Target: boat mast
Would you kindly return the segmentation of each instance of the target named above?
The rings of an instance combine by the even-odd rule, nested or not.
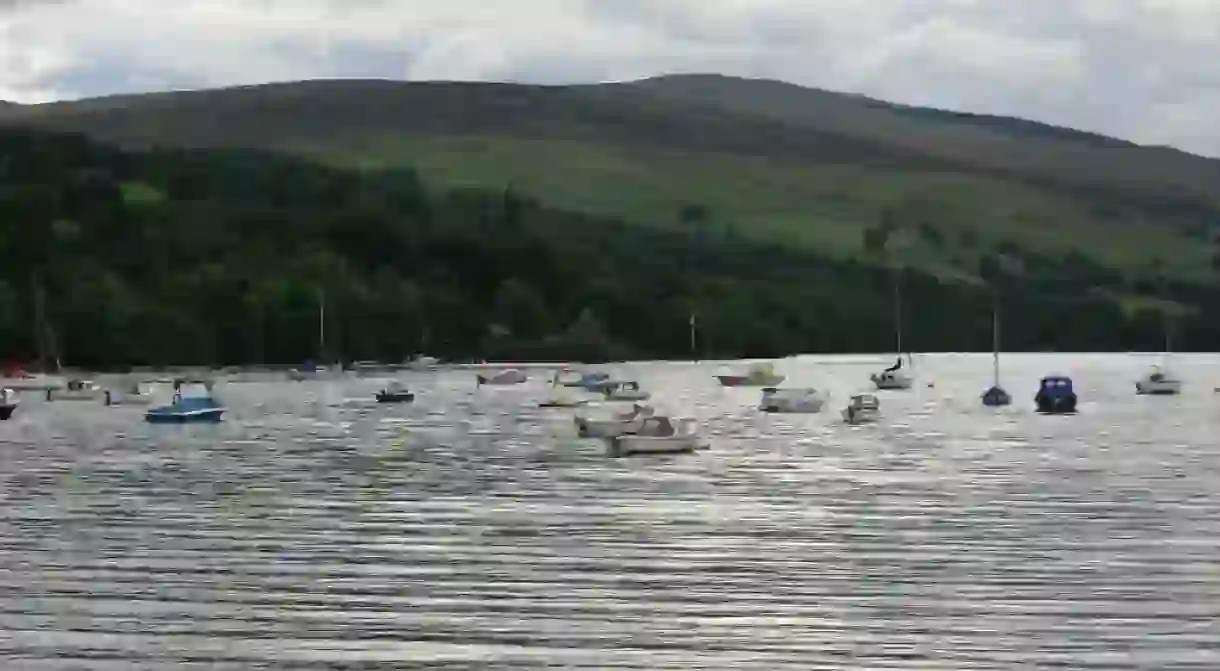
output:
[[[319,307],[318,322],[318,356],[320,361],[325,361],[326,340],[325,325],[325,298],[323,288],[319,286],[317,290],[317,298]]]
[[[692,361],[698,362],[698,358],[696,346],[696,315],[694,311],[690,312],[689,325],[690,351],[691,351]]]
[[[993,342],[993,368],[994,386],[998,387],[1000,383],[999,368],[999,325],[998,306],[993,306],[992,314]]]
[[[899,278],[896,270],[894,276],[894,317],[896,340],[896,353],[900,356],[904,353],[902,337],[902,323],[901,294]]]

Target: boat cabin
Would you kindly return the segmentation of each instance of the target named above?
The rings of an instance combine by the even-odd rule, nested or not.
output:
[[[1040,393],[1055,396],[1066,395],[1074,393],[1072,380],[1064,376],[1049,376],[1042,379],[1040,385]]]

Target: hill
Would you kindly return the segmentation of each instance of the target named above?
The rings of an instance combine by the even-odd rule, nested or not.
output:
[[[947,277],[976,278],[980,261],[999,247],[1014,244],[1037,253],[1062,256],[1074,252],[1140,276],[1164,266],[1175,275],[1198,278],[1210,272],[1212,228],[1220,216],[1220,161],[1027,121],[916,108],[777,82],[704,75],[677,75],[625,83],[571,86],[359,80],[314,81],[212,90],[111,97],[0,109],[0,122],[82,132],[125,147],[256,148],[293,152],[339,166],[372,170],[413,166],[427,183],[443,188],[467,186],[514,190],[563,209],[617,217],[664,228],[682,224],[680,213],[695,205],[714,223],[746,239],[795,245],[842,258],[865,257],[865,241],[881,227],[888,231],[889,256]]]
[[[1214,285],[1172,280],[1136,281],[1077,256],[1045,256],[1015,247],[985,257],[977,270],[987,284],[943,280],[916,268],[895,274],[868,264],[752,239],[713,224],[693,205],[684,212],[685,228],[646,227],[619,219],[558,209],[511,189],[441,189],[428,186],[409,168],[348,170],[274,152],[238,149],[123,151],[75,135],[0,129],[0,354],[25,361],[40,352],[58,352],[66,363],[91,366],[293,362],[316,358],[399,360],[419,350],[454,358],[601,360],[609,358],[685,358],[691,356],[689,315],[698,315],[695,354],[701,358],[774,356],[803,352],[884,351],[892,347],[895,282],[902,288],[905,341],[916,349],[957,351],[986,348],[990,341],[990,310],[997,297],[1004,309],[1006,347],[1015,350],[1152,349],[1161,343],[1163,304],[1179,307],[1178,349],[1212,349],[1220,335],[1219,292]],[[328,321],[325,348],[315,339],[320,299]]]

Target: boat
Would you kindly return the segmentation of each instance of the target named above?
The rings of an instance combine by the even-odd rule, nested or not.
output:
[[[880,419],[879,398],[873,393],[862,393],[851,396],[848,404],[842,411],[842,415],[845,421],[850,424],[874,423]]]
[[[606,438],[610,456],[618,457],[636,455],[677,454],[695,452],[703,447],[698,435],[696,421],[691,418],[674,419],[664,416],[652,416],[646,418],[635,432],[622,434]]]
[[[646,401],[651,397],[651,393],[641,390],[639,384],[634,381],[616,381],[611,385],[604,387],[603,392],[607,400],[614,401]]]
[[[477,374],[477,381],[478,385],[505,386],[525,383],[528,379],[528,375],[522,371],[515,369],[504,369],[488,376],[481,374]]]
[[[122,390],[105,389],[104,394],[105,406],[116,406],[120,405],[127,406],[150,405],[152,401],[152,394],[142,388],[139,379],[130,379]]]
[[[580,398],[574,392],[561,382],[561,375],[557,375],[552,382],[552,387],[547,399],[538,405],[539,408],[572,408],[579,407],[588,403],[588,400]]]
[[[434,369],[440,364],[440,360],[434,357],[419,354],[405,364],[405,368],[412,371],[429,371]]]
[[[174,382],[174,396],[171,404],[152,408],[148,410],[145,416],[147,423],[215,423],[222,420],[225,409],[212,395],[212,383],[204,382],[206,392],[203,396],[183,397],[181,392],[182,380]]]
[[[769,363],[754,364],[743,374],[729,374],[716,376],[722,385],[728,387],[743,387],[747,386],[768,387],[776,387],[785,380],[785,376],[775,373],[773,364]]]
[[[559,373],[556,377],[556,382],[563,387],[574,388],[583,388],[592,391],[600,391],[600,385],[611,379],[608,373],[601,371],[582,372],[573,370],[567,370]]]
[[[988,407],[1000,407],[1010,405],[1012,401],[1011,395],[1003,389],[1000,383],[999,360],[999,332],[998,309],[993,309],[992,321],[993,341],[993,385],[985,391],[982,397],[983,404]]]
[[[759,406],[760,411],[775,413],[817,413],[821,411],[825,403],[825,397],[814,388],[791,388],[787,389],[771,388],[765,388]]]
[[[9,366],[4,372],[3,376],[0,380],[0,387],[7,388],[17,391],[39,391],[44,392],[48,389],[55,389],[60,388],[64,385],[61,379],[43,374],[30,374],[23,368],[19,366]]]
[[[332,380],[343,376],[343,365],[318,366],[312,360],[304,362],[302,366],[288,370],[288,378],[295,381],[318,380]],[[326,352],[326,304],[324,290],[319,287],[316,291],[318,306],[318,330],[317,355],[320,359],[325,360]]]
[[[645,419],[655,415],[655,410],[651,405],[634,404],[631,408],[624,411],[616,412],[608,418],[597,419],[582,415],[575,416],[574,420],[580,437],[595,437],[604,438],[633,433],[637,432],[642,426]]]
[[[1170,329],[1167,323],[1165,330],[1165,342],[1161,365],[1155,365],[1140,379],[1135,383],[1137,395],[1176,395],[1181,392],[1182,381],[1169,371],[1165,361],[1169,357],[1170,347]]]
[[[909,390],[913,385],[913,378],[902,370],[903,364],[902,301],[900,286],[896,272],[894,278],[894,324],[897,359],[894,365],[878,373],[871,374],[870,379],[878,390]],[[905,353],[909,363],[913,364],[909,353]]]
[[[878,390],[907,390],[911,388],[913,384],[913,378],[901,370],[903,363],[901,355],[896,361],[894,365],[878,373],[874,373],[870,375],[870,379]]]
[[[1077,398],[1073,388],[1073,381],[1066,376],[1052,375],[1042,379],[1035,400],[1038,412],[1048,414],[1072,414],[1076,412]]]
[[[1138,395],[1176,395],[1181,392],[1182,382],[1169,372],[1158,366],[1154,366],[1135,384]]]
[[[10,419],[20,403],[19,397],[16,391],[8,387],[0,389],[0,420],[6,420]]]
[[[392,380],[382,390],[378,391],[375,397],[378,403],[412,403],[416,395],[409,391],[401,381],[396,380]]]
[[[46,389],[46,401],[95,401],[104,399],[105,391],[92,380],[73,378],[68,380],[63,389]]]

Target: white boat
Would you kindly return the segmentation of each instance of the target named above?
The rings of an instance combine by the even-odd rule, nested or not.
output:
[[[759,405],[760,411],[776,413],[817,413],[821,411],[825,403],[825,397],[814,388],[792,388],[786,389],[768,388],[763,390],[762,398]]]
[[[427,371],[435,369],[440,363],[440,360],[434,357],[422,355],[416,355],[418,356],[406,363],[406,369],[414,371]]]
[[[488,376],[481,374],[477,374],[477,383],[481,385],[504,386],[522,384],[528,380],[528,376],[525,372],[515,369],[505,369],[494,373]]]
[[[0,420],[6,420],[10,419],[20,403],[19,397],[16,391],[8,387],[0,389]]]
[[[1167,322],[1165,329],[1165,343],[1162,364],[1154,366],[1141,378],[1136,383],[1137,395],[1176,395],[1181,392],[1182,382],[1170,371],[1163,361],[1169,357],[1170,347],[1170,329]]]
[[[902,359],[900,356],[895,365],[878,373],[874,373],[869,377],[878,390],[905,390],[910,389],[913,385],[913,378],[901,370],[902,363]]]
[[[539,404],[539,408],[573,408],[580,407],[589,403],[588,399],[582,398],[579,393],[565,386],[561,386],[560,377],[557,376],[553,381],[551,390],[548,395],[547,399]]]
[[[106,392],[92,380],[75,379],[69,379],[63,389],[46,389],[46,397],[47,401],[94,401],[103,400]]]
[[[775,373],[772,363],[761,363],[750,366],[744,374],[725,374],[716,376],[723,386],[732,387],[748,386],[767,387],[776,387],[785,380],[785,376]]]
[[[871,374],[870,379],[878,390],[909,390],[913,385],[913,378],[902,370],[903,363],[902,300],[897,274],[894,274],[894,322],[896,349],[898,356],[896,363],[892,366],[878,373]],[[909,354],[907,354],[908,363],[913,363]]]
[[[641,390],[639,384],[634,381],[617,381],[610,385],[605,387],[603,392],[607,400],[614,401],[646,401],[651,397],[651,393]]]
[[[982,401],[985,406],[992,407],[998,407],[1010,405],[1012,401],[1011,395],[1003,389],[1000,383],[999,360],[999,332],[998,309],[993,309],[993,384],[982,396]]]
[[[852,396],[847,406],[843,409],[842,414],[845,421],[850,424],[859,424],[877,422],[880,418],[879,400],[876,395],[869,393],[863,393]]]
[[[696,421],[691,418],[674,419],[663,416],[647,417],[636,432],[607,438],[608,451],[611,456],[623,456],[653,454],[691,453],[703,447],[698,435]]]
[[[1159,366],[1153,366],[1143,377],[1136,382],[1137,395],[1178,395],[1181,391],[1182,381],[1168,371]]]
[[[656,410],[648,405],[635,404],[628,410],[617,412],[607,418],[594,418],[587,415],[578,415],[574,417],[574,422],[577,428],[579,436],[584,437],[608,438],[637,432],[643,425],[645,419],[654,416]]]
[[[153,398],[152,394],[141,386],[140,381],[136,379],[131,379],[120,389],[107,389],[103,392],[106,406],[142,406],[151,405]]]

